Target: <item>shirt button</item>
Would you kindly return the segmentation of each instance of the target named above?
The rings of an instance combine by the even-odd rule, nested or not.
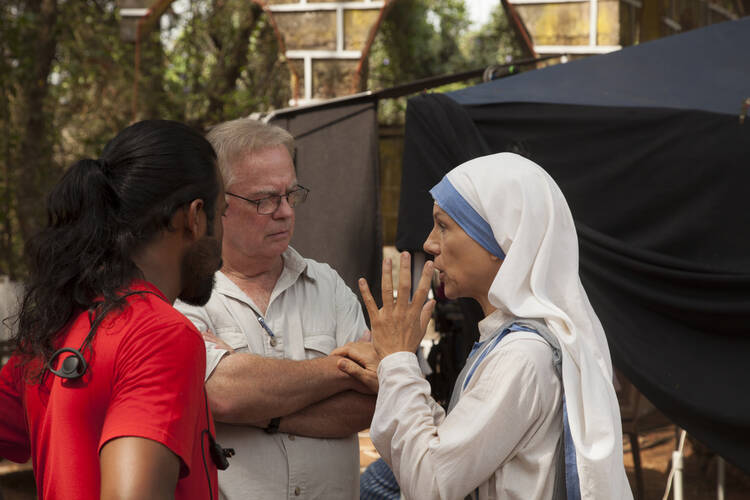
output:
[[[275,338],[271,338],[270,340],[270,344],[273,348],[274,347],[277,345],[277,340]]]
[[[299,487],[295,487],[294,492],[295,496],[299,496],[301,492],[300,488]]]
[[[290,441],[294,441],[295,440],[295,436],[291,434],[288,437]]]

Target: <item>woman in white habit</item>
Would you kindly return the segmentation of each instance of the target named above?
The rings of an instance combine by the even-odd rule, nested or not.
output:
[[[333,352],[351,358],[339,360],[339,368],[379,390],[370,434],[377,450],[391,467],[406,499],[554,499],[633,499],[623,465],[620,412],[612,381],[612,366],[604,332],[579,279],[578,244],[572,216],[559,187],[543,169],[529,160],[507,152],[474,159],[453,169],[430,191],[435,201],[433,209],[434,226],[423,248],[435,258],[426,264],[411,303],[409,254],[401,254],[398,297],[394,303],[390,260],[383,265],[383,308],[378,309],[365,280],[360,280],[360,289],[371,319],[372,343],[349,344]],[[482,306],[485,317],[479,324],[480,337],[458,379],[447,413],[435,402],[415,356],[435,303],[425,303],[433,268],[437,270],[448,298],[473,297]]]

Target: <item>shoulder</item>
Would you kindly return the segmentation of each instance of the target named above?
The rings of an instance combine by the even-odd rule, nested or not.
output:
[[[132,340],[146,340],[161,343],[178,341],[190,344],[202,345],[202,339],[195,327],[183,314],[162,298],[152,293],[135,294],[128,298],[128,303],[119,316],[119,320],[124,322],[129,327],[125,330],[131,333]]]
[[[284,255],[286,260],[290,266],[299,268],[302,275],[318,286],[323,287],[327,285],[336,287],[341,286],[346,286],[338,272],[327,263],[317,261],[313,259],[304,257],[291,247],[288,248]]]
[[[304,257],[291,246],[287,248],[284,254],[285,263],[291,267],[296,267],[304,274],[314,279],[321,277],[328,278],[333,276],[338,277],[338,274],[329,264],[317,261],[313,259]]]
[[[553,352],[551,347],[542,337],[535,333],[522,331],[516,331],[509,334],[502,340],[498,346],[499,352],[504,352],[508,355],[511,355],[526,359],[535,364],[542,363],[544,364],[551,363],[553,359]]]
[[[479,399],[498,402],[506,402],[513,401],[514,407],[525,415],[539,417],[553,414],[558,406],[562,396],[562,384],[554,367],[552,350],[545,340],[534,333],[526,332],[514,332],[505,337],[486,357],[477,367],[472,380],[465,390],[474,393]]]
[[[308,276],[316,280],[325,280],[334,283],[344,282],[336,270],[332,268],[329,264],[320,262],[310,259],[304,259],[307,265],[305,271]]]
[[[544,339],[535,333],[519,331],[508,334],[487,356],[486,362],[488,371],[496,372],[503,376],[523,379],[525,384],[537,385],[546,387],[559,385],[560,381],[554,366],[554,360],[552,348]]]
[[[150,324],[156,323],[160,325],[190,326],[190,322],[170,303],[158,296],[148,293],[131,296],[128,300],[128,306],[132,311],[134,320]]]
[[[144,375],[149,380],[161,380],[165,377],[182,377],[195,378],[192,374],[193,370],[185,370],[186,366],[194,367],[201,375],[205,368],[205,349],[203,340],[199,332],[187,318],[160,297],[149,294],[139,294],[128,299],[128,304],[107,329],[96,335],[98,345],[105,348],[111,341],[112,363],[118,380],[124,381],[135,380]]]

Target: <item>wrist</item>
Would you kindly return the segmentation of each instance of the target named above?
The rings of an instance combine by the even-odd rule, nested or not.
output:
[[[416,351],[416,347],[413,351],[410,346],[400,346],[393,345],[391,346],[376,346],[376,351],[379,361],[393,354],[403,352],[410,353],[414,354]]]

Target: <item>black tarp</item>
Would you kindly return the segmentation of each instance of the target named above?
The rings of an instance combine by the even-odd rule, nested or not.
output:
[[[744,99],[750,97],[750,17],[635,46],[614,53],[529,72],[444,95],[430,94],[411,98],[408,104],[397,248],[418,251],[431,226],[431,199],[427,191],[452,167],[475,156],[502,151],[516,151],[539,163],[556,179],[568,201],[577,225],[581,253],[580,270],[582,281],[606,331],[614,364],[664,413],[695,437],[744,470],[750,473],[750,399],[746,385],[750,353],[750,118],[741,125],[738,116]]]
[[[276,112],[268,121],[289,131],[295,138],[296,151],[295,162],[299,183],[311,190],[306,203],[297,208],[294,234],[291,245],[304,256],[328,264],[338,271],[348,286],[358,295],[357,278],[364,277],[379,294],[382,239],[380,214],[377,115],[377,102],[373,99],[351,99],[302,108],[295,108]]]

